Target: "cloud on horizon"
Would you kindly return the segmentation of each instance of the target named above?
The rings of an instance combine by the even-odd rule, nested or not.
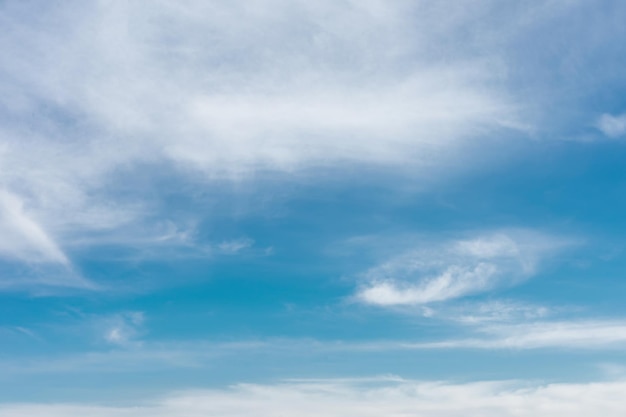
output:
[[[561,417],[580,417],[598,414],[608,417],[621,417],[626,411],[623,395],[626,385],[623,381],[606,381],[583,383],[539,383],[528,381],[494,381],[459,383],[440,381],[414,381],[391,377],[367,379],[343,379],[286,381],[274,384],[238,384],[225,389],[186,391],[175,393],[162,399],[129,406],[119,406],[56,404],[17,404],[0,405],[0,414],[6,417],[41,417],[147,417],[206,416],[240,417],[253,415],[261,417],[283,415],[344,417],[353,416],[423,416],[450,417],[459,415],[481,417]]]

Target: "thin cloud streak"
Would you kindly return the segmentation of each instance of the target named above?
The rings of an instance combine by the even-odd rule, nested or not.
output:
[[[19,196],[0,189],[0,264],[3,268],[3,273],[0,279],[0,290],[13,290],[27,288],[43,288],[60,287],[85,290],[96,290],[97,286],[85,278],[76,270],[71,261],[54,239],[33,216]],[[22,266],[16,268],[16,263]]]
[[[28,262],[49,262],[69,266],[70,262],[67,257],[48,234],[26,213],[21,199],[13,194],[0,190],[0,256],[21,259]]]
[[[568,321],[525,323],[513,325],[501,325],[487,326],[478,330],[486,336],[482,338],[442,342],[432,346],[463,348],[499,349],[566,349],[585,350],[622,349],[626,344],[626,322],[617,320],[598,321],[590,320]]]

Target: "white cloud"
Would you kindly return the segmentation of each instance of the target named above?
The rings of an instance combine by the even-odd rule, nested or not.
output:
[[[369,304],[384,306],[416,305],[448,300],[487,291],[499,285],[509,285],[533,275],[539,261],[559,249],[574,242],[528,230],[507,230],[487,233],[471,238],[429,245],[421,245],[363,273],[364,283],[358,291],[356,297],[359,301]]]
[[[0,190],[0,256],[15,258],[31,262],[48,262],[69,265],[69,260],[51,237],[42,229],[40,225],[27,214],[20,198],[8,192]]]
[[[25,23],[8,20],[6,48],[15,52],[7,63],[8,71],[22,81],[24,106],[35,107],[43,102],[69,117],[84,118],[94,125],[87,140],[99,140],[98,155],[90,149],[84,157],[97,158],[96,165],[114,165],[128,160],[165,157],[183,165],[191,164],[212,175],[255,171],[260,168],[292,169],[328,161],[418,162],[426,157],[430,164],[433,153],[485,130],[514,124],[514,104],[494,83],[504,71],[501,62],[487,53],[477,57],[452,52],[445,60],[431,46],[441,35],[442,23],[454,31],[464,26],[463,15],[472,13],[466,8],[457,8],[457,19],[437,21],[447,16],[448,8],[419,8],[409,2],[391,5],[379,1],[335,3],[327,0],[313,5],[303,1],[267,0],[257,4],[190,1],[182,5],[175,2],[92,3],[70,10],[47,10],[49,22]]]
[[[452,315],[447,317],[459,322],[469,324],[477,324],[493,322],[516,322],[541,319],[558,310],[556,308],[510,301],[506,300],[497,300],[467,306],[452,312]]]
[[[507,66],[477,38],[474,53],[439,39],[451,36],[466,39],[464,27],[474,21],[476,9],[454,6],[428,7],[410,2],[319,2],[267,0],[261,2],[175,1],[122,3],[97,1],[43,8],[16,1],[4,2],[0,15],[2,25],[0,99],[4,109],[0,121],[0,186],[16,198],[28,202],[28,219],[38,219],[27,240],[30,250],[49,260],[64,261],[64,250],[74,239],[86,242],[103,231],[127,237],[129,229],[144,227],[155,211],[148,192],[136,179],[167,171],[183,177],[200,174],[203,178],[248,177],[259,171],[282,172],[343,163],[368,163],[410,166],[416,171],[432,169],[482,134],[518,126],[517,106],[501,82]],[[27,250],[2,248],[5,255],[23,256]],[[478,6],[490,10],[487,3]]]
[[[444,342],[438,346],[488,348],[534,349],[547,348],[580,349],[608,349],[623,348],[626,344],[626,322],[618,320],[571,320],[567,321],[558,321],[534,322],[504,325],[491,325],[480,328],[479,332],[483,334],[481,338]]]
[[[14,194],[0,189],[0,264],[3,268],[3,273],[0,277],[0,290],[11,290],[36,287],[41,287],[45,288],[56,287],[87,289],[96,289],[95,285],[84,278],[75,269],[70,260],[53,238],[32,215],[21,198]],[[27,267],[15,268],[15,261],[24,263]]]
[[[456,298],[488,289],[492,285],[492,281],[498,271],[497,267],[493,264],[485,263],[480,263],[475,266],[463,267],[455,265],[448,267],[439,275],[429,278],[422,284],[417,286],[410,284],[397,284],[387,281],[378,282],[360,291],[358,297],[362,302],[384,306],[415,304],[422,304]]]
[[[478,302],[462,302],[451,304],[444,304],[436,306],[430,306],[422,305],[414,307],[407,307],[405,310],[407,314],[442,320],[444,320],[450,324],[481,325],[492,323],[518,323],[533,320],[543,319],[572,309],[561,307],[548,306],[507,299],[497,299],[493,300]]]
[[[598,129],[607,136],[611,138],[615,138],[626,135],[626,113],[619,115],[615,116],[608,114],[604,114],[598,119],[597,124]]]
[[[140,312],[125,312],[102,319],[98,327],[102,328],[103,338],[109,344],[125,347],[136,346],[139,342],[137,340],[141,332],[141,328],[145,320],[144,313]]]
[[[236,254],[240,252],[253,246],[254,242],[251,238],[241,238],[240,239],[236,239],[222,242],[217,245],[217,247],[222,253],[227,254]]]
[[[538,349],[574,350],[610,350],[623,349],[626,345],[626,321],[620,319],[608,320],[589,320],[567,320],[555,321],[529,320],[510,323],[484,320],[464,322],[473,326],[465,329],[470,331],[470,337],[417,342],[397,340],[339,344],[335,346],[327,345],[321,349],[333,349],[361,351],[391,352],[397,350],[479,349],[495,349],[531,350]]]
[[[455,417],[460,415],[473,417],[566,417],[597,415],[621,417],[626,413],[626,404],[623,400],[626,383],[621,381],[547,384],[518,381],[473,382],[456,384],[438,381],[414,381],[389,377],[375,379],[353,380],[303,380],[264,385],[258,384],[240,384],[224,389],[185,391],[174,394],[160,400],[129,406],[76,405],[68,404],[9,404],[0,406],[0,414],[6,417],[75,417],[131,417],[218,416],[223,417],[264,416],[327,416],[331,417],[374,416],[405,417],[414,416]]]
[[[347,164],[372,164],[409,169],[419,180],[420,174],[464,165],[483,138],[507,129],[527,130],[525,110],[529,105],[513,95],[507,78],[510,68],[526,67],[510,62],[505,50],[523,50],[516,37],[533,29],[531,24],[545,16],[556,16],[573,8],[568,2],[541,1],[531,7],[513,8],[513,16],[502,19],[499,2],[477,1],[471,7],[454,2],[424,2],[264,0],[256,2],[232,1],[89,1],[49,7],[13,0],[3,2],[0,17],[2,28],[0,74],[0,187],[28,204],[29,216],[47,236],[47,244],[40,239],[37,251],[58,258],[75,242],[98,245],[98,240],[137,243],[133,238],[165,220],[144,181],[155,173],[207,179],[253,177],[256,173],[305,171],[313,167],[343,167]]]

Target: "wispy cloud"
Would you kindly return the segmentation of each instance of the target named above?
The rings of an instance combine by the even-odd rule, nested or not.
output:
[[[267,0],[260,3],[232,2],[227,6],[217,1],[111,3],[87,2],[78,7],[43,8],[12,1],[3,5],[0,15],[3,29],[0,98],[3,108],[0,131],[0,183],[8,197],[3,197],[4,232],[19,237],[14,243],[1,245],[3,255],[66,262],[66,247],[119,234],[120,238],[140,233],[147,222],[163,222],[140,179],[167,172],[182,179],[249,178],[259,171],[283,172],[342,163],[370,163],[430,170],[439,162],[457,156],[457,149],[487,132],[519,127],[517,105],[500,82],[506,68],[488,48],[475,47],[476,54],[466,54],[438,39],[452,35],[465,37],[463,27],[475,17],[473,9],[461,8],[452,20],[447,7],[420,7],[409,2],[390,4],[376,1],[343,3]],[[28,214],[19,207],[18,201],[28,202]]]
[[[0,265],[3,269],[3,273],[0,277],[0,291],[30,288],[42,288],[61,287],[79,289],[97,289],[96,285],[81,276],[68,257],[60,247],[56,241],[25,206],[25,202],[17,195],[0,189]],[[21,263],[21,267],[16,267],[16,262]]]
[[[229,341],[195,340],[160,341],[142,338],[146,333],[143,323],[143,314],[130,312],[99,318],[91,323],[91,327],[81,327],[95,333],[102,349],[69,354],[41,357],[32,357],[0,362],[0,369],[6,379],[14,375],[61,375],[105,373],[123,375],[127,373],[163,372],[185,369],[190,372],[215,368],[217,364],[238,363],[244,358],[248,361],[279,361],[289,358],[301,370],[301,363],[328,363],[329,358],[373,361],[383,360],[402,352],[433,351],[441,354],[445,352],[478,350],[485,351],[535,351],[539,350],[555,352],[615,352],[626,348],[626,319],[590,319],[548,320],[544,318],[533,319],[473,322],[460,323],[463,327],[448,327],[448,334],[459,336],[413,339],[323,340],[307,338],[269,338],[233,340]]]
[[[103,338],[107,343],[118,346],[127,347],[139,344],[138,338],[141,332],[141,328],[144,322],[145,317],[143,312],[124,312],[101,320]]]
[[[0,190],[0,256],[21,259],[30,262],[49,262],[69,266],[69,260],[55,242],[38,223],[28,215],[20,198],[13,194]]]
[[[72,417],[77,416],[100,417],[137,417],[152,416],[163,417],[207,415],[238,417],[254,415],[259,417],[284,415],[344,417],[353,416],[418,416],[425,415],[441,417],[459,416],[492,417],[514,416],[519,417],[580,417],[599,414],[608,417],[622,417],[626,411],[626,405],[622,399],[626,386],[623,381],[542,384],[529,381],[492,381],[455,384],[442,381],[414,381],[388,377],[358,380],[343,379],[286,381],[273,384],[238,384],[225,389],[183,391],[164,398],[129,406],[74,405],[70,404],[21,404],[0,406],[0,414],[7,417]]]
[[[268,0],[259,3],[203,1],[194,0],[185,3],[136,1],[131,4],[96,2],[45,8],[17,1],[4,2],[0,17],[3,29],[0,98],[3,108],[0,127],[0,185],[10,197],[27,204],[28,211],[3,208],[4,218],[21,219],[19,231],[15,222],[0,226],[0,231],[20,237],[9,248],[0,241],[2,255],[21,259],[25,256],[62,262],[68,255],[67,247],[114,239],[138,242],[135,236],[168,220],[140,180],[165,172],[181,179],[250,178],[260,172],[285,173],[319,167],[371,164],[407,168],[413,173],[428,172],[457,159],[467,162],[465,150],[502,129],[526,130],[524,97],[516,97],[506,78],[514,58],[501,52],[512,43],[542,17],[549,19],[576,8],[570,2],[541,2],[521,12],[504,27],[497,2],[481,1],[470,7],[446,2],[435,5],[418,2],[319,2]],[[449,273],[453,282],[460,273],[489,279],[489,267]],[[611,116],[604,124],[614,131],[620,116]],[[392,288],[380,289],[390,298],[398,298]]]
[[[626,113],[619,115],[604,114],[598,119],[597,124],[598,129],[607,136],[611,138],[617,138],[626,135]]]
[[[16,194],[0,189],[0,265],[3,269],[3,273],[0,277],[0,291],[8,289],[10,290],[43,287],[58,287],[86,289],[96,289],[95,285],[83,277],[76,269],[68,257],[55,240],[26,206],[25,201]],[[16,267],[16,262],[22,263],[22,267]]]
[[[622,320],[568,320],[566,321],[543,321],[501,325],[489,325],[479,328],[480,337],[439,342],[423,345],[427,347],[475,348],[496,349],[539,349],[546,348],[569,349],[616,349],[623,348],[626,344],[626,323]]]
[[[243,250],[250,248],[254,243],[253,239],[247,238],[239,238],[241,239],[236,239],[222,242],[217,245],[217,247],[222,253],[227,254],[236,254]]]
[[[480,302],[473,302],[455,303],[454,305],[424,306],[410,307],[406,309],[407,313],[412,315],[416,314],[429,318],[447,321],[449,323],[457,323],[469,325],[480,325],[490,323],[518,323],[530,320],[546,319],[545,318],[565,310],[565,308],[535,304],[505,299],[497,299]]]
[[[462,239],[430,245],[421,245],[365,272],[362,278],[365,282],[357,292],[356,299],[364,303],[381,306],[417,305],[453,299],[490,290],[499,285],[510,285],[533,275],[539,262],[548,255],[559,249],[572,244],[572,241],[529,230],[504,230],[483,234],[467,239]]]
[[[168,219],[158,201],[159,192],[145,187],[150,178],[165,173],[179,179],[253,178],[257,173],[303,172],[311,168],[369,164],[410,170],[417,179],[421,173],[471,164],[465,150],[504,130],[525,131],[530,123],[524,110],[530,103],[515,95],[507,77],[516,60],[502,50],[524,50],[511,46],[541,18],[552,19],[575,8],[570,2],[540,2],[532,7],[515,8],[515,19],[507,15],[505,28],[497,2],[481,1],[469,7],[452,2],[439,3],[362,1],[356,2],[266,0],[255,3],[192,0],[187,2],[89,2],[52,8],[15,1],[4,2],[0,15],[3,30],[0,99],[3,106],[0,129],[0,184],[7,193],[28,204],[27,218],[32,222],[26,243],[2,251],[5,256],[37,256],[61,262],[70,247],[110,241],[137,243],[136,235],[149,235]],[[490,281],[493,273],[488,266],[461,271],[451,270],[441,279],[459,282],[462,274]],[[393,288],[381,288],[378,298],[401,299]],[[180,244],[179,235],[162,243]]]

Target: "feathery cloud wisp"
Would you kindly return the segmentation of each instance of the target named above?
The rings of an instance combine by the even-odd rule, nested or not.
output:
[[[19,259],[30,262],[46,262],[57,263],[65,266],[69,265],[69,260],[51,237],[44,231],[40,225],[27,214],[19,197],[5,191],[0,190],[0,256]]]
[[[528,230],[512,230],[484,234],[473,238],[454,241],[440,244],[435,247],[421,247],[411,250],[367,271],[362,275],[365,282],[357,292],[356,298],[363,303],[382,306],[417,305],[452,299],[487,291],[499,285],[510,285],[534,274],[537,263],[548,254],[572,243],[566,240]]]
[[[598,119],[597,124],[598,129],[607,136],[611,138],[617,138],[626,135],[626,113],[616,116],[608,114],[604,114]]]

